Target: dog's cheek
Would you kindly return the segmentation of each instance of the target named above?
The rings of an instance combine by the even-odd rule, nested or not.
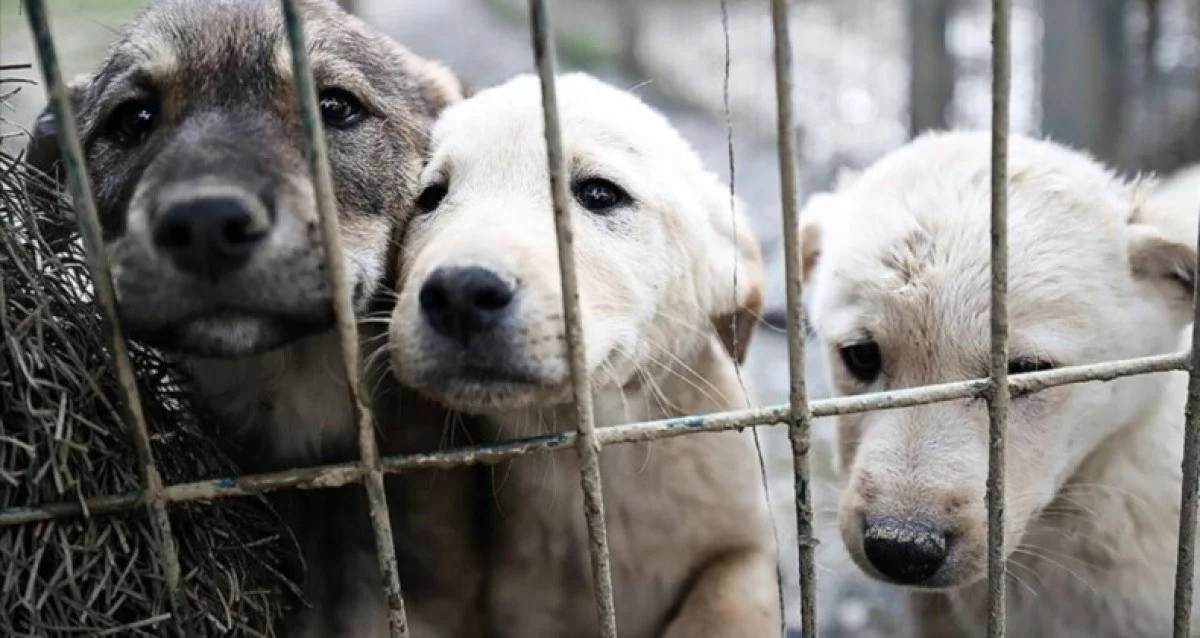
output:
[[[841,473],[849,471],[853,466],[862,437],[863,419],[860,415],[837,416],[838,448],[838,468]]]

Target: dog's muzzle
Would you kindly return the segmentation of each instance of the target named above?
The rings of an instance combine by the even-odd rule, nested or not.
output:
[[[154,247],[182,273],[215,283],[243,268],[264,242],[272,228],[272,216],[263,203],[257,198],[235,190],[220,192],[183,193],[162,198],[151,224],[151,235]]]
[[[499,327],[511,313],[516,290],[492,271],[479,267],[439,268],[427,277],[419,292],[419,301],[423,318],[432,329],[441,336],[456,342],[465,348],[470,346],[473,340],[487,335]]]
[[[946,531],[928,523],[885,517],[872,517],[863,522],[863,547],[865,556],[872,566],[887,579],[895,583],[905,585],[918,585],[931,579],[946,561],[949,551],[949,540]]]

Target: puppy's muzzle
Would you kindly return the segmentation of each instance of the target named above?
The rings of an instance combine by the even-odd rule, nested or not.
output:
[[[473,338],[493,332],[511,314],[516,290],[494,272],[480,267],[439,268],[428,276],[419,292],[419,301],[423,318],[435,332],[468,348]]]
[[[151,235],[155,248],[183,273],[215,283],[243,268],[268,237],[272,224],[272,214],[258,198],[236,190],[219,190],[205,189],[198,191],[177,191],[161,200],[151,223]]]
[[[918,585],[931,579],[945,562],[949,552],[949,537],[945,530],[929,523],[886,517],[868,517],[863,524],[863,549],[869,563],[886,578],[898,584],[907,585]]]

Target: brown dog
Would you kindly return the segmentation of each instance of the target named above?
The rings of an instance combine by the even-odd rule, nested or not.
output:
[[[332,293],[323,263],[313,185],[309,177],[288,46],[277,1],[268,0],[193,1],[164,0],[129,25],[95,72],[72,83],[71,92],[114,274],[122,322],[131,337],[179,355],[194,378],[195,393],[229,426],[223,434],[248,471],[264,471],[357,458],[356,440],[333,322]],[[433,118],[463,92],[456,78],[441,66],[413,55],[342,11],[332,0],[300,1],[327,139],[355,308],[366,315],[386,273],[391,234],[412,198]],[[369,636],[385,631],[382,588],[360,486],[279,496],[294,525],[308,565],[305,588],[316,612],[301,625],[313,635]],[[470,526],[470,500],[448,497],[459,485],[469,497],[471,472],[389,482],[398,550],[418,636],[425,604],[449,635],[463,635],[453,623],[470,615],[442,605],[474,586],[422,558],[466,537],[442,531]],[[425,451],[438,444],[446,416],[441,410],[412,405],[406,392],[404,423],[385,427],[384,452]],[[53,117],[41,116],[30,151],[31,162],[49,172],[58,159]],[[449,555],[469,557],[471,547],[456,547]]]

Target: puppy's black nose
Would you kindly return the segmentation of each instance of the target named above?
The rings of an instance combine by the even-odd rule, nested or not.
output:
[[[161,210],[153,222],[152,237],[156,246],[182,271],[214,281],[244,266],[267,233],[268,225],[263,214],[256,215],[250,204],[236,197],[213,196],[188,199],[176,202]]]
[[[505,315],[514,296],[513,288],[493,272],[479,267],[461,268],[439,268],[427,277],[419,293],[419,300],[423,314],[432,328],[441,335],[454,339],[466,345],[472,336],[491,330]]]
[[[863,534],[864,551],[868,560],[882,575],[898,584],[915,585],[928,580],[938,571],[948,555],[948,539],[944,529],[922,522],[902,520],[886,517],[865,520]]]

